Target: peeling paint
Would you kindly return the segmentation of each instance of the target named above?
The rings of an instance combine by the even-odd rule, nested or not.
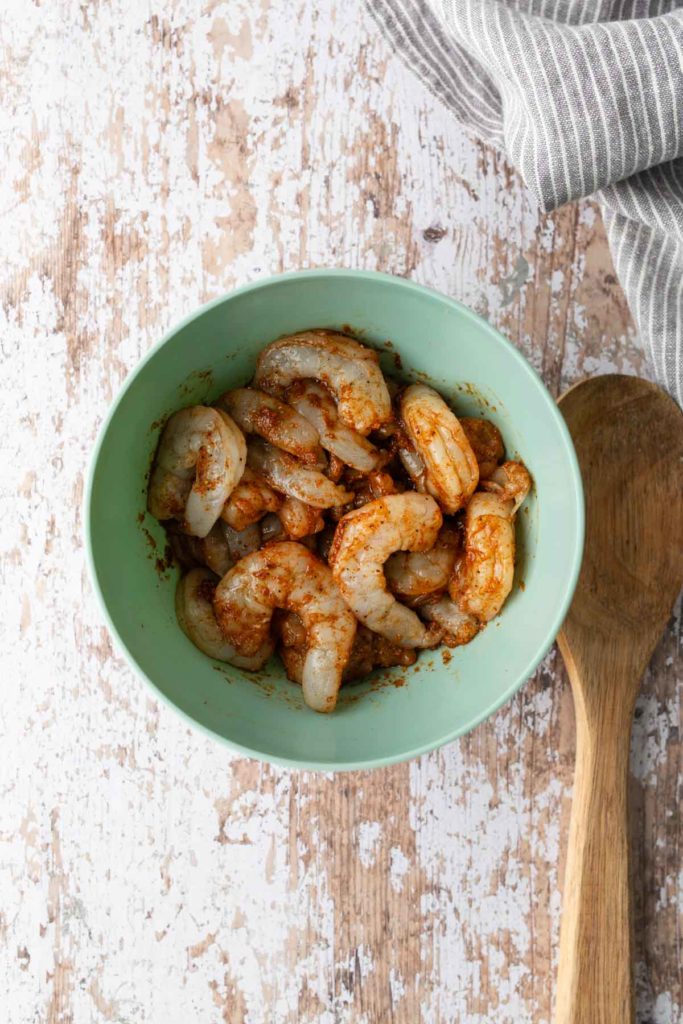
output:
[[[372,867],[375,862],[375,857],[374,853],[375,847],[381,836],[381,827],[379,822],[362,821],[358,826],[358,855],[362,865],[366,868]]]

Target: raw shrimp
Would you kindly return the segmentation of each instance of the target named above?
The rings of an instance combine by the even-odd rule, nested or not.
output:
[[[207,567],[219,577],[225,574],[232,566],[235,560],[231,554],[223,528],[223,524],[219,520],[204,539],[185,533],[178,523],[168,524],[167,533],[173,553],[182,569],[191,569],[199,567]]]
[[[354,473],[346,473],[345,482],[348,487],[353,490],[353,505],[357,508],[377,498],[398,493],[400,489],[389,473],[383,470],[377,470],[366,475],[356,477]]]
[[[179,522],[183,520],[186,503],[192,487],[192,478],[182,478],[165,470],[160,466],[155,464],[150,475],[147,506],[150,513],[159,521],[168,522],[175,520]]]
[[[426,470],[425,465],[421,457],[406,438],[399,436],[397,443],[397,451],[403,467],[417,490],[423,493],[427,491],[426,476]]]
[[[493,474],[504,455],[504,448],[501,434],[497,427],[491,421],[481,418],[464,417],[459,419],[460,424],[471,446],[478,464],[480,480],[485,480]]]
[[[451,648],[469,643],[477,633],[480,627],[476,618],[461,611],[456,603],[445,594],[433,600],[430,600],[419,607],[419,614],[429,622],[435,623],[443,629],[442,642]]]
[[[316,508],[326,508],[347,503],[352,496],[342,487],[332,482],[319,470],[305,465],[287,453],[259,439],[250,439],[247,456],[249,468],[263,476],[272,487],[303,502]]]
[[[515,564],[514,501],[493,493],[477,492],[471,499],[467,508],[465,520],[465,555],[458,566],[449,586],[451,596],[463,613],[476,617],[483,624],[497,615],[512,588]]]
[[[221,512],[221,518],[234,529],[239,531],[258,521],[268,512],[277,512],[282,502],[281,496],[276,493],[265,480],[247,466],[240,480],[230,495]]]
[[[257,434],[275,446],[286,451],[305,462],[318,467],[325,467],[326,461],[316,427],[296,409],[273,396],[255,388],[246,387],[225,392],[218,400],[218,406],[226,410],[246,434]]]
[[[373,633],[364,626],[358,625],[350,655],[343,676],[343,683],[355,680],[363,679],[371,673],[375,665],[374,638],[378,635]]]
[[[269,512],[259,523],[261,532],[262,542],[264,544],[277,539],[284,539],[284,528],[278,515]]]
[[[498,494],[503,498],[512,501],[514,505],[513,514],[517,511],[527,496],[531,486],[531,477],[523,463],[516,461],[506,461],[493,472],[488,480],[482,482],[482,488],[492,493]]]
[[[356,629],[354,616],[344,602],[329,568],[303,545],[290,541],[273,543],[241,560],[221,581],[216,589],[214,604],[217,620],[226,637],[242,655],[250,656],[266,642],[274,608],[285,608],[299,614],[306,630],[307,650],[302,675],[304,699],[315,711],[328,712],[334,709],[344,667],[348,659]]]
[[[221,525],[232,560],[236,562],[260,548],[262,541],[260,525],[255,523],[239,531],[235,530],[226,523],[222,522]]]
[[[400,430],[400,428],[396,421],[392,419],[378,428],[374,432],[375,439],[378,441],[387,442],[392,440]],[[389,389],[391,394],[393,389],[390,387]],[[389,379],[387,379],[387,383],[389,383]]]
[[[166,526],[166,531],[171,550],[177,562],[182,570],[193,569],[205,565],[200,539],[183,532],[175,522],[169,522]]]
[[[282,504],[278,515],[285,532],[290,539],[298,539],[307,537],[322,530],[325,524],[321,510],[305,503],[294,497],[287,497]]]
[[[385,454],[381,452],[362,435],[341,420],[335,403],[322,385],[312,380],[302,380],[294,383],[286,392],[285,398],[316,430],[323,448],[334,455],[345,464],[364,472],[369,472],[379,467],[386,459]]]
[[[205,538],[197,540],[203,563],[220,577],[231,568],[235,560],[235,554],[231,549],[225,531],[225,524],[219,520]]]
[[[528,494],[531,484],[531,478],[525,466],[521,462],[508,461],[496,469],[489,480],[482,483],[486,490],[478,492],[473,496],[467,508],[465,520],[465,555],[458,566],[449,586],[450,593],[462,612],[475,617],[485,624],[499,613],[512,588],[515,565],[515,540],[514,515]]]
[[[346,468],[344,463],[338,458],[334,454],[330,453],[329,463],[326,474],[334,483],[339,482]]]
[[[236,667],[255,671],[261,668],[272,652],[274,646],[267,635],[260,646],[254,649],[246,656],[238,653],[234,646],[223,635],[216,619],[212,602],[217,580],[213,573],[206,569],[198,568],[190,571],[179,581],[175,599],[177,619],[182,629],[195,646],[204,653],[215,659],[230,663]]]
[[[270,344],[259,354],[254,383],[268,392],[280,393],[295,381],[305,378],[313,378],[325,385],[337,399],[339,417],[346,424],[365,436],[372,430],[377,428],[392,418],[390,396],[380,367],[377,353],[345,335],[323,330],[310,330],[284,337]]]
[[[418,598],[446,590],[453,571],[460,542],[459,533],[452,527],[444,526],[440,531],[435,543],[430,550],[422,552],[410,552],[400,551],[390,556],[383,568],[389,589],[401,598]]]
[[[278,652],[283,663],[287,677],[292,682],[302,685],[307,652],[305,646],[287,646],[281,645]]]
[[[406,667],[415,663],[417,659],[417,652],[411,648],[407,648],[373,632],[373,651],[374,667],[388,667],[399,666]]]
[[[398,485],[385,470],[377,470],[367,474],[362,474],[355,470],[350,469],[345,472],[343,481],[345,486],[352,492],[352,501],[346,505],[329,510],[329,518],[333,521],[337,522],[346,514],[353,509],[357,509],[378,498],[401,492],[404,488]]]
[[[272,621],[272,631],[277,640],[285,646],[290,647],[297,646],[305,649],[307,640],[305,627],[299,615],[294,612],[283,609],[275,609]]]
[[[417,659],[417,653],[415,649],[406,647],[392,642],[379,634],[371,631],[361,624],[357,630],[350,657],[344,672],[343,681],[347,682],[364,679],[376,666],[384,668],[398,666],[406,667],[415,663]]]
[[[427,551],[433,546],[442,524],[442,516],[437,504],[431,496],[409,492],[378,499],[346,514],[338,524],[329,558],[333,573],[345,600],[356,616],[365,626],[392,641],[406,647],[427,647],[438,641],[438,631],[425,627],[414,611],[402,605],[388,592],[383,567],[390,555],[397,551]]]
[[[312,552],[317,556],[317,535],[314,534],[302,537],[301,537],[298,542]]]
[[[401,395],[400,406],[404,428],[424,465],[424,485],[427,491],[435,497],[444,511],[453,514],[463,507],[476,488],[479,477],[478,464],[471,446],[458,420],[438,393],[424,384],[415,384],[408,387]]]
[[[329,524],[316,536],[317,546],[317,552],[324,561],[328,560],[329,553],[333,543],[335,532],[335,525]]]
[[[207,535],[218,518],[229,495],[243,473],[246,455],[245,439],[238,427],[226,413],[203,406],[196,406],[179,411],[171,416],[162,433],[149,486],[148,509],[158,520],[180,518],[188,532],[200,537]]]
[[[377,667],[410,666],[417,660],[416,650],[395,644],[359,624],[342,678],[343,683],[364,679]],[[305,641],[305,629],[300,618],[295,613],[286,612],[274,625],[274,632],[279,641],[278,651],[284,663],[288,677],[294,682],[301,684],[302,675],[306,652]]]

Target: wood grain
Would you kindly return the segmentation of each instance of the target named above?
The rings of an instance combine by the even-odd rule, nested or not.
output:
[[[580,382],[559,400],[575,444],[584,482],[586,506],[586,541],[583,563],[574,599],[558,639],[574,695],[577,737],[576,767],[566,869],[557,992],[557,1024],[627,1024],[634,1019],[628,829],[628,771],[632,718],[643,672],[661,636],[683,582],[683,413],[670,397],[648,381],[612,374]]]
[[[611,264],[596,207],[586,202],[543,217],[502,157],[471,140],[391,55],[355,0],[212,0],[66,2],[9,0],[2,25],[2,352],[6,422],[0,466],[1,530],[0,875],[0,1001],[8,1024],[221,1021],[239,1024],[442,1024],[550,1024],[560,910],[561,840],[567,828],[574,754],[571,701],[555,651],[509,705],[465,739],[405,766],[336,778],[290,772],[234,758],[155,701],[113,650],[86,578],[81,537],[83,475],[98,427],[124,376],[169,326],[204,300],[261,275],[302,266],[363,266],[404,274],[465,301],[509,335],[557,393],[589,373],[644,373],[644,362]],[[679,610],[651,663],[637,707],[631,760],[639,1024],[673,1024],[683,1013],[680,802],[682,669]]]

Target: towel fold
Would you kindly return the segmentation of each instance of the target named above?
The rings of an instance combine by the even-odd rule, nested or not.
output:
[[[467,128],[507,154],[544,210],[551,210],[571,200],[593,194],[601,206],[615,266],[657,379],[683,406],[683,3],[665,0],[365,0],[370,11],[401,56]]]

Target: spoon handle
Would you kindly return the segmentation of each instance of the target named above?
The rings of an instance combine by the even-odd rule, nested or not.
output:
[[[580,686],[574,685],[577,726],[577,748],[572,812],[565,877],[556,1007],[556,1024],[630,1024],[635,1019],[632,976],[627,787],[631,724],[630,711],[605,697],[614,688],[605,686],[603,700],[587,701]]]

